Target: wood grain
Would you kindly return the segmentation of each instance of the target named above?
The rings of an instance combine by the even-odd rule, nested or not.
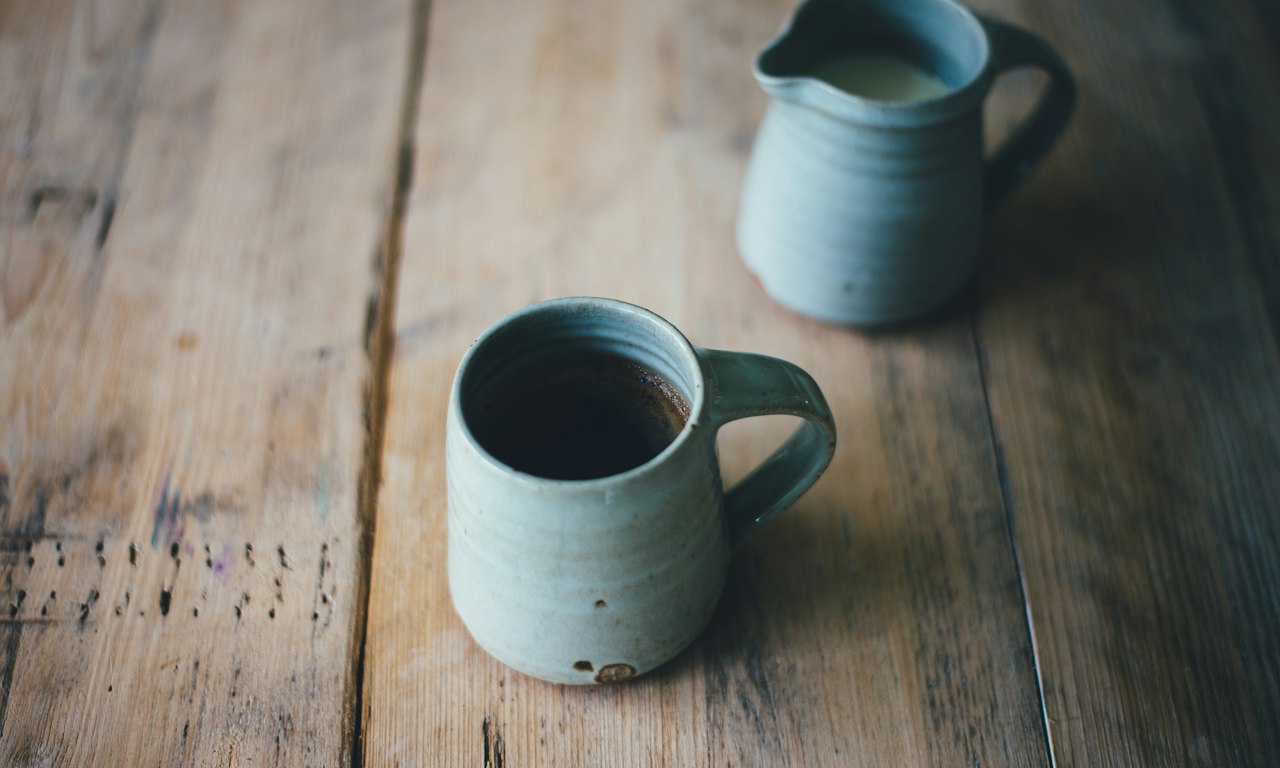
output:
[[[1275,18],[1259,19],[1249,3],[1230,3],[1211,12],[1193,3],[1131,1],[1122,3],[1006,4],[1002,11],[1052,33],[1078,74],[1083,95],[1075,123],[1047,168],[995,218],[991,226],[978,331],[1037,644],[1052,744],[1058,766],[1275,765],[1280,752],[1280,369],[1274,332],[1280,250],[1280,192],[1274,173],[1280,155]]]
[[[248,4],[117,0],[110,2],[8,2],[0,6],[0,360],[0,691],[0,764],[336,764],[350,758],[363,565],[357,491],[366,445],[366,315],[377,310],[375,259],[387,226],[406,68],[409,8],[405,2]]]
[[[783,0],[611,2],[439,0],[425,39],[426,0],[236,3],[199,0],[0,0],[0,764],[735,765],[1273,766],[1280,751],[1280,302],[1280,91],[1280,16],[1264,1],[1228,0],[1209,10],[1187,0],[1062,3],[974,0],[976,9],[1034,28],[1059,47],[1081,80],[1080,111],[1050,161],[992,217],[975,289],[935,318],[891,332],[861,333],[816,325],[777,308],[739,264],[731,235],[744,165],[765,99],[749,75],[749,61],[792,10]],[[506,670],[476,648],[450,607],[445,573],[443,427],[447,388],[466,344],[501,315],[538,299],[571,294],[608,295],[654,308],[702,345],[775,354],[803,365],[822,385],[839,420],[840,448],[824,480],[737,553],[719,612],[704,635],[668,666],[631,684],[586,689],[551,686]],[[720,438],[727,476],[739,477],[793,426],[774,417],[731,425]],[[1039,81],[1018,73],[1003,79],[986,112],[992,142],[1021,117]]]
[[[731,234],[743,166],[765,99],[749,76],[749,60],[790,10],[781,3],[708,4],[691,2],[511,4],[444,0],[433,5],[397,309],[396,360],[391,385],[366,649],[364,758],[367,765],[1043,765],[1048,759],[1025,612],[1007,531],[977,356],[967,315],[961,312],[910,331],[868,336],[806,322],[769,303],[738,261]],[[444,405],[455,366],[468,343],[498,317],[536,299],[572,294],[607,295],[648,306],[678,324],[698,344],[771,353],[794,360],[816,375],[838,416],[841,441],[833,466],[815,489],[738,553],[720,611],[703,638],[666,668],[628,685],[592,688],[555,687],[512,672],[482,654],[449,604],[445,567]],[[793,424],[776,418],[737,426],[722,435],[721,452],[730,476],[738,476],[779,442]]]

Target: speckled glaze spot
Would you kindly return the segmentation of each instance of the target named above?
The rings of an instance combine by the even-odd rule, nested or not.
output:
[[[633,666],[623,663],[614,663],[602,667],[595,677],[596,682],[601,683],[616,683],[625,681],[630,679],[636,675],[636,670]]]

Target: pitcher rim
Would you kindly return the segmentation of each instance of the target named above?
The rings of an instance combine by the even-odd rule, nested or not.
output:
[[[985,93],[991,82],[992,58],[991,41],[985,24],[980,16],[956,0],[926,0],[939,6],[949,7],[958,13],[979,44],[982,65],[959,85],[940,95],[917,99],[900,101],[877,99],[845,91],[810,74],[778,75],[765,72],[762,67],[762,60],[779,46],[793,31],[797,20],[807,8],[831,0],[802,0],[785,21],[777,34],[762,47],[753,60],[752,70],[754,78],[766,89],[782,89],[795,85],[811,87],[845,107],[836,117],[846,118],[882,116],[890,121],[935,113],[941,116],[949,116],[966,108]]]

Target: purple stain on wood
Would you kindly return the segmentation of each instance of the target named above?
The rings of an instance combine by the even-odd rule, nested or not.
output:
[[[150,544],[153,549],[159,546],[161,539],[161,532],[169,506],[169,489],[171,473],[171,465],[166,470],[160,486],[157,490],[154,511],[153,531],[151,537]]]
[[[176,488],[171,488],[171,476],[172,466],[171,462],[156,495],[153,528],[150,544],[153,549],[162,545],[169,547],[181,541],[185,527],[178,525],[178,518],[181,507],[181,492]]]
[[[180,540],[182,531],[177,527],[177,522],[181,501],[181,495],[179,490],[175,489],[172,497],[170,501],[168,512],[166,517],[165,536],[165,543],[171,545]]]
[[[212,559],[211,569],[214,575],[221,581],[225,582],[230,571],[234,566],[233,550],[230,544],[224,543],[221,552],[217,557]]]

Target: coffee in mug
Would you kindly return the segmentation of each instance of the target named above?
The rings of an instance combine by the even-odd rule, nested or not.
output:
[[[519,471],[547,479],[584,480],[619,474],[653,459],[676,438],[689,418],[690,405],[679,389],[659,374],[621,355],[599,351],[549,356],[515,368],[470,401],[466,416],[478,443],[497,460]]]

